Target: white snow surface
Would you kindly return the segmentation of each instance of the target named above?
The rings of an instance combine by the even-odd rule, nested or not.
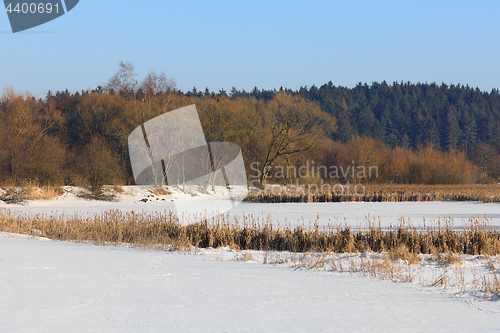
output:
[[[305,332],[328,331],[361,332],[475,332],[497,331],[500,327],[500,302],[444,290],[437,287],[424,287],[409,283],[399,283],[325,271],[295,270],[289,267],[273,267],[257,261],[235,261],[239,254],[227,249],[218,250],[206,249],[195,254],[130,248],[119,246],[104,246],[35,239],[2,233],[0,240],[0,332]]]

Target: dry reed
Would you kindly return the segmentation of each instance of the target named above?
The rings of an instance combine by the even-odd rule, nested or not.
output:
[[[266,187],[262,190],[250,192],[245,200],[251,202],[262,202],[269,203],[288,202],[292,203],[307,202],[347,202],[351,201],[368,202],[445,201],[469,201],[492,202],[500,202],[500,185],[434,185],[370,184],[364,185],[364,192],[362,187],[348,186],[337,184],[336,186],[330,185],[326,185],[321,188],[312,187],[310,191],[306,186],[270,186]]]
[[[392,259],[401,259],[408,262],[416,262],[415,254],[447,254],[439,260],[451,262],[457,261],[452,257],[459,254],[480,255],[500,255],[500,231],[490,226],[486,218],[471,218],[466,227],[460,230],[454,230],[451,220],[444,219],[434,226],[426,226],[421,230],[403,222],[395,228],[383,229],[379,225],[369,224],[363,229],[352,230],[349,226],[326,227],[321,228],[316,224],[308,230],[304,226],[277,228],[269,221],[261,222],[251,216],[246,216],[243,221],[231,220],[228,215],[217,216],[199,223],[187,224],[180,223],[176,216],[170,212],[150,214],[125,213],[115,210],[107,211],[88,217],[76,215],[49,216],[36,214],[24,215],[14,213],[7,209],[0,209],[0,231],[42,236],[55,240],[86,241],[100,244],[111,243],[127,243],[138,246],[163,246],[168,245],[205,248],[226,246],[241,250],[269,250],[299,252],[318,252],[351,253],[368,251],[373,252],[389,252]]]

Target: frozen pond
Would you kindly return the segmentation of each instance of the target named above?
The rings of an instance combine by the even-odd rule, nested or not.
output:
[[[500,203],[458,202],[343,202],[339,203],[305,203],[301,204],[287,203],[272,204],[242,203],[230,212],[234,216],[239,216],[253,214],[261,219],[267,219],[267,215],[270,214],[271,219],[276,225],[279,220],[280,225],[308,225],[317,222],[319,226],[345,224],[354,227],[366,227],[368,219],[378,225],[379,221],[381,226],[390,226],[398,225],[403,219],[415,226],[424,226],[424,221],[427,226],[432,224],[436,225],[438,220],[452,219],[454,227],[464,227],[469,222],[469,218],[486,217],[492,226],[500,227]]]
[[[292,226],[303,225],[307,227],[316,223],[321,227],[334,226],[346,224],[353,228],[366,227],[368,220],[385,227],[398,225],[403,218],[405,222],[420,227],[432,225],[436,226],[439,220],[443,223],[445,218],[451,219],[455,228],[465,227],[470,218],[483,217],[482,222],[486,219],[489,225],[500,228],[500,203],[460,202],[445,201],[447,202],[365,202],[317,203],[241,203],[227,213],[232,219],[236,218],[241,224],[244,215],[250,221],[257,221],[261,223],[271,222],[275,226]],[[150,196],[147,191],[138,187],[131,187],[126,192],[119,195],[118,199],[114,202],[87,200],[77,197],[71,193],[67,193],[56,199],[30,201],[23,205],[19,204],[7,204],[0,201],[0,208],[23,213],[55,215],[66,214],[75,214],[88,215],[114,209],[126,212],[134,211],[140,213],[168,212],[174,208],[172,200],[167,196]],[[187,222],[192,222],[188,217]]]

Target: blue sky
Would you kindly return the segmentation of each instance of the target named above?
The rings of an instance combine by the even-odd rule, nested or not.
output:
[[[334,85],[352,87],[359,82],[387,81],[438,82],[467,84],[488,91],[500,87],[500,40],[498,36],[500,29],[500,1],[200,1],[149,1],[82,0],[74,9],[60,18],[24,32],[12,34],[6,12],[0,15],[0,89],[10,85],[17,91],[28,91],[42,97],[49,91],[68,89],[73,92],[102,85],[117,71],[119,61],[134,63],[139,80],[152,70],[174,77],[180,90],[187,91],[196,86],[198,90],[230,90],[232,86],[250,91],[254,87],[269,89],[283,87],[297,89],[301,86],[321,85],[331,80]]]

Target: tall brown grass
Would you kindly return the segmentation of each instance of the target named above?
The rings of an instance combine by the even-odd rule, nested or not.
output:
[[[500,202],[500,185],[438,185],[386,184],[368,184],[356,187],[352,185],[348,187],[344,185],[339,184],[335,186],[329,185],[318,188],[313,187],[308,192],[307,185],[304,187],[286,187],[284,186],[277,188],[268,187],[259,191],[251,191],[245,200],[251,202],[263,202],[267,203],[290,202],[347,202],[351,201],[366,202],[408,202],[431,201],[463,201]]]
[[[411,261],[415,254],[428,254],[445,253],[479,255],[477,254],[496,255],[500,253],[500,231],[489,226],[485,218],[471,218],[466,228],[459,230],[454,230],[451,220],[443,219],[433,226],[425,226],[422,230],[402,222],[399,226],[386,230],[374,224],[369,224],[363,229],[352,230],[349,226],[331,226],[319,227],[316,223],[310,230],[304,226],[277,228],[270,221],[262,222],[250,216],[241,221],[231,220],[227,214],[188,225],[181,224],[175,215],[171,213],[139,214],[133,212],[125,213],[114,210],[104,212],[88,217],[76,215],[66,215],[55,217],[34,214],[28,215],[17,214],[5,209],[0,209],[0,231],[41,236],[56,240],[85,241],[101,244],[112,243],[127,243],[139,246],[173,246],[216,247],[226,246],[241,250],[271,250],[296,252],[325,251],[338,253],[349,252],[392,252],[393,256]]]

